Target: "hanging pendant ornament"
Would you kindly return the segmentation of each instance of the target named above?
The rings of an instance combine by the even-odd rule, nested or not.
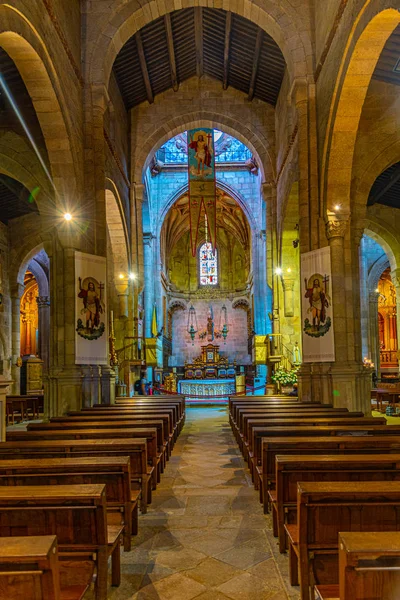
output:
[[[189,190],[190,231],[192,255],[196,255],[198,232],[202,206],[204,205],[205,212],[208,220],[210,240],[214,250],[216,245],[216,197],[215,174],[215,159],[213,129],[206,129],[197,129],[189,130],[187,134],[188,138],[188,168]]]

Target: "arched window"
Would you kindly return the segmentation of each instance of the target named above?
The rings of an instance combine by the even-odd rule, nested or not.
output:
[[[218,266],[217,249],[213,254],[212,245],[210,242],[206,242],[200,247],[199,254],[199,269],[200,285],[218,285]]]

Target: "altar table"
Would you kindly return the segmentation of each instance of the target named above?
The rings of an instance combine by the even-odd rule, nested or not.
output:
[[[223,402],[228,402],[228,397],[235,393],[235,379],[198,379],[196,380],[180,380],[178,383],[178,393],[184,395],[187,402],[206,404],[211,404]]]

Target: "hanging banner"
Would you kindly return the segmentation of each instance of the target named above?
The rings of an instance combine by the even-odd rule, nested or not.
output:
[[[307,363],[314,362],[335,362],[334,337],[331,292],[331,265],[330,248],[326,247],[318,250],[309,252],[301,255],[301,280],[304,286],[302,293],[302,326],[303,362]]]
[[[106,258],[79,252],[75,252],[75,326],[76,330],[75,341],[75,364],[109,364],[108,349],[108,320],[106,310]]]
[[[199,223],[202,205],[203,205],[207,216],[210,238],[214,250],[216,246],[216,200],[215,177],[215,161],[213,129],[209,129],[199,128],[188,131],[188,166],[189,188],[190,228],[192,255],[196,256],[196,251]]]

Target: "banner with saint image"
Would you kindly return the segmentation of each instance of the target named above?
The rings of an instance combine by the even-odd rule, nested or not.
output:
[[[216,199],[215,176],[215,159],[213,129],[203,128],[189,130],[187,133],[188,139],[188,167],[189,189],[190,229],[192,255],[196,256],[197,239],[202,206],[204,207],[207,217],[210,240],[214,250],[216,246]]]
[[[302,323],[303,363],[318,362],[330,362],[335,361],[334,334],[333,326],[331,261],[330,248],[326,247],[301,255]]]
[[[107,306],[106,299],[106,258],[99,256],[79,252],[75,252],[75,364],[96,364],[105,365],[109,363],[108,332],[108,317],[106,311]]]

